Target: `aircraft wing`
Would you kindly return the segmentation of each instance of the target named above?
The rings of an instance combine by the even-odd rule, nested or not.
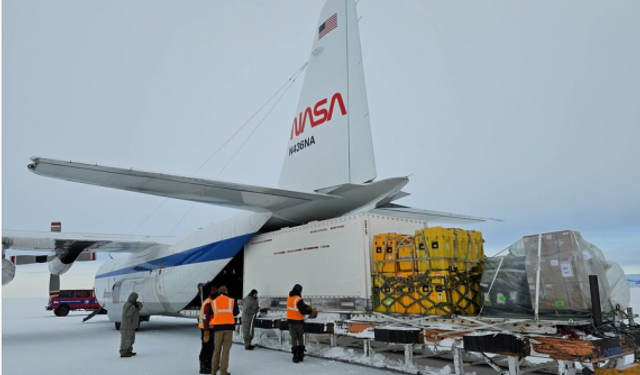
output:
[[[451,213],[419,209],[391,203],[388,203],[384,205],[368,211],[370,212],[385,215],[420,220],[425,220],[430,226],[434,224],[439,225],[462,224],[470,224],[488,221],[503,221],[499,219],[476,217]]]
[[[254,211],[276,211],[306,202],[343,198],[323,193],[303,192],[256,186],[182,176],[133,170],[50,159],[38,157],[31,157],[33,163],[28,165],[28,169],[34,173],[49,177],[76,182],[137,192],[190,201],[213,204],[238,209]]]
[[[135,253],[154,248],[158,248],[167,247],[175,243],[176,239],[171,237],[128,236],[116,235],[106,235],[75,233],[67,233],[32,231],[3,230],[2,235],[2,241],[3,249],[10,249],[32,251],[54,251],[65,250],[114,253]]]

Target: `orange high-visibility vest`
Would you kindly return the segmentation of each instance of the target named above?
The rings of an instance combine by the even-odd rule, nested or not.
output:
[[[204,329],[204,324],[203,324],[205,316],[205,306],[211,302],[212,300],[210,296],[209,295],[204,301],[200,309],[198,321],[198,326],[200,329]]]
[[[213,326],[220,325],[235,325],[235,320],[233,314],[234,300],[225,295],[221,295],[215,299],[212,303],[212,307],[214,315],[212,321]]]
[[[287,301],[287,319],[304,321],[304,315],[298,310],[297,303],[301,300],[301,296],[290,296]]]

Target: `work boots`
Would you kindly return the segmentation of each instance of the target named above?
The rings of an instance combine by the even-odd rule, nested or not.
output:
[[[295,363],[303,362],[304,358],[304,352],[305,346],[303,345],[301,346],[296,346],[292,347],[293,359],[291,360]]]
[[[209,363],[208,365],[206,361],[205,361],[200,361],[200,367],[199,374],[211,374],[211,367]]]

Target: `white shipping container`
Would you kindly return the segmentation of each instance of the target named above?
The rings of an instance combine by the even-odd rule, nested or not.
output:
[[[342,301],[340,306],[344,308],[360,308],[371,300],[371,281],[373,237],[377,234],[392,232],[411,235],[418,229],[426,227],[426,221],[399,218],[367,213],[361,213],[329,220],[314,222],[296,227],[283,229],[255,236],[244,248],[244,261],[243,286],[245,295],[252,289],[258,289],[262,308],[267,303],[274,307],[274,301],[280,301],[279,306],[295,284],[302,284],[305,301],[315,300],[315,305],[335,305],[326,301]],[[344,303],[350,299],[353,303]]]

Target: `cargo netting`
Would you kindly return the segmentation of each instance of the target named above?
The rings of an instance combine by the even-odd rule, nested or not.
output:
[[[561,319],[590,318],[592,314],[589,275],[598,275],[601,310],[607,313],[616,307],[611,301],[612,290],[607,277],[607,269],[612,268],[607,263],[601,250],[592,244],[584,240],[579,232],[569,230],[524,237],[508,248],[508,254],[503,257],[486,258],[480,286],[483,302],[481,316],[535,318],[537,309],[539,319]],[[616,303],[624,305],[624,301]]]
[[[456,315],[477,315],[480,308],[479,289],[480,273],[467,273],[433,272],[435,273],[417,274],[402,276],[378,275],[373,278],[373,303],[374,311],[388,313],[434,315],[449,317]]]
[[[479,285],[484,257],[482,236],[481,232],[450,228],[435,227],[420,229],[412,235],[392,233],[382,233],[374,236],[372,283],[372,306],[374,311],[388,313],[449,316],[456,315],[477,315],[480,309],[480,293]]]

